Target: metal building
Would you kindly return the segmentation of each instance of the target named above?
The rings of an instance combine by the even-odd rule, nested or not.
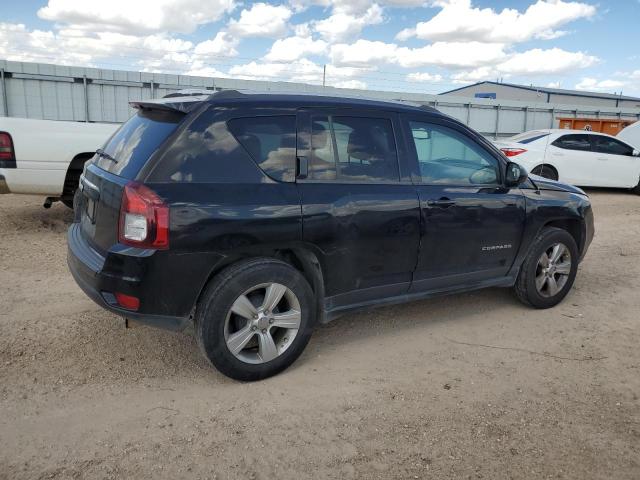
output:
[[[541,103],[551,103],[576,106],[609,107],[640,108],[640,98],[615,94],[602,93],[544,87],[528,86],[507,83],[487,81],[477,83],[441,93],[440,95],[445,96],[453,95],[457,97],[488,98],[500,101],[519,101]]]
[[[321,93],[339,96],[356,96],[388,100],[406,101],[435,107],[444,113],[456,118],[485,136],[494,138],[514,135],[527,130],[557,127],[559,118],[612,118],[624,121],[636,121],[640,119],[640,106],[584,106],[578,102],[570,105],[550,102],[539,98],[522,101],[473,97],[455,94],[443,95],[367,90],[345,89],[290,82],[253,81],[229,78],[200,77],[143,72],[125,71],[0,60],[0,116],[91,122],[121,123],[127,120],[133,112],[128,103],[133,100],[159,98],[168,93],[187,88],[204,88],[212,91],[228,89],[262,91]]]

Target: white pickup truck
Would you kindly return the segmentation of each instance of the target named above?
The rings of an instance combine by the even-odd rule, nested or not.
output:
[[[61,201],[72,209],[74,195],[85,162],[93,156],[96,149],[100,148],[120,125],[114,124],[86,123],[4,117],[0,117],[0,193],[11,193],[34,194],[47,196],[44,205],[48,209],[53,201]]]

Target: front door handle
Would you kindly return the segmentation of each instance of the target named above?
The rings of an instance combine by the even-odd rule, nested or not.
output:
[[[448,198],[443,198],[436,200],[429,200],[427,201],[427,205],[433,207],[447,208],[453,206],[456,202]]]

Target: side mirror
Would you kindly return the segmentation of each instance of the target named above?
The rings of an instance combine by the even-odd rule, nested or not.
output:
[[[633,149],[632,154],[632,156],[636,157],[640,157],[640,151],[636,149]]]
[[[525,168],[514,162],[508,162],[506,169],[505,182],[506,187],[515,187],[525,182],[528,177],[528,173]]]

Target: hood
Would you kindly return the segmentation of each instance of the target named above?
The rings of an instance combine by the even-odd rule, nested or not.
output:
[[[562,191],[566,192],[579,194],[584,196],[588,196],[583,190],[578,187],[572,185],[557,181],[538,176],[534,174],[530,174],[529,177],[539,190],[544,190]]]

